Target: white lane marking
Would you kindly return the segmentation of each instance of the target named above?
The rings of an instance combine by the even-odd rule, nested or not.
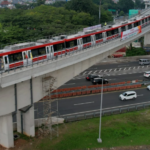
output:
[[[122,68],[119,69],[119,70],[120,71]]]
[[[113,70],[116,71],[118,69]]]
[[[130,70],[132,68],[130,67],[127,69]]]
[[[138,66],[138,70],[140,67],[142,66]]]
[[[66,85],[73,85],[77,83],[69,83],[67,84],[63,84]]]
[[[123,69],[126,70],[126,68]]]
[[[103,71],[106,72],[107,72],[107,68],[106,70]]]
[[[108,71],[111,72],[113,70],[111,69]]]
[[[115,79],[107,79],[110,80],[117,80]]]
[[[144,68],[144,66],[141,67]]]
[[[88,72],[87,71],[82,74],[84,75]]]
[[[91,74],[93,72],[91,71],[87,74]]]
[[[95,74],[98,70],[95,70],[97,71],[94,71]]]
[[[82,105],[94,103],[94,100],[93,102],[89,102],[83,103],[74,104],[75,106],[78,105]]]
[[[136,67],[133,67],[134,70]]]
[[[101,73],[103,71],[101,70],[98,72]]]
[[[136,96],[145,96],[142,94],[138,95]]]

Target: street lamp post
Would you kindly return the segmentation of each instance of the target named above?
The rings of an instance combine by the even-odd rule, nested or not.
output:
[[[101,0],[100,0],[99,9],[99,24],[100,24],[101,12]]]
[[[102,143],[101,134],[101,120],[102,112],[102,108],[103,94],[103,79],[102,77],[102,81],[101,92],[101,97],[100,110],[100,117],[99,130],[99,138],[97,139],[98,143]]]

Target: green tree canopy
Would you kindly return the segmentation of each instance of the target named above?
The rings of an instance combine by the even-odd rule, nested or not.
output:
[[[133,9],[134,8],[134,4],[133,0],[119,0],[118,5],[117,3],[118,7],[119,8],[121,9],[119,10],[126,12],[124,13],[128,13],[129,9]]]

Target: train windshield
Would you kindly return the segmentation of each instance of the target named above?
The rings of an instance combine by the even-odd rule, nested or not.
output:
[[[4,58],[0,57],[0,71],[4,70],[4,64],[3,59]]]

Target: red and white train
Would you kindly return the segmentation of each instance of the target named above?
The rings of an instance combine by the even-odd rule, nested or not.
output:
[[[53,58],[71,53],[75,51],[81,50],[88,47],[104,42],[109,41],[121,36],[121,32],[131,29],[137,26],[141,25],[142,28],[149,24],[150,24],[150,14],[147,14],[147,15],[134,18],[134,19],[111,26],[105,27],[105,29],[101,30],[97,30],[89,32],[82,32],[74,35],[68,36],[63,35],[58,37],[55,37],[49,40],[45,40],[44,44],[42,40],[36,41],[38,42],[23,43],[10,46],[6,46],[3,50],[0,51],[0,71],[5,71],[16,68],[17,67],[21,67],[29,65],[33,63],[35,63],[48,59],[53,59]]]

